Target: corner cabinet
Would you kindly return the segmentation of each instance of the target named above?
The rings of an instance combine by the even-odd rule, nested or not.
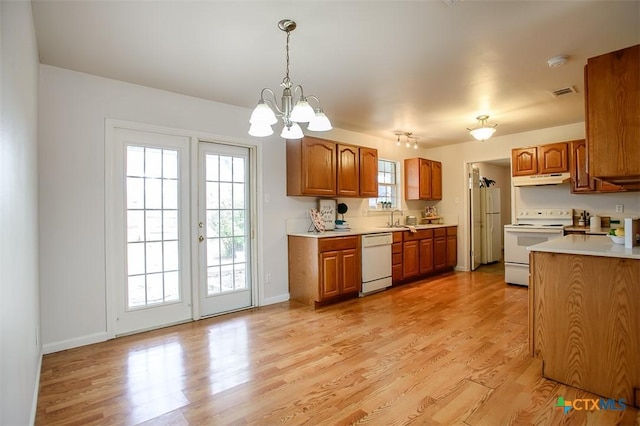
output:
[[[377,197],[378,193],[377,176],[377,168],[378,158],[376,149],[355,146],[317,138],[306,136],[299,140],[287,140],[287,196],[346,197]]]
[[[587,169],[591,177],[622,185],[627,182],[640,182],[640,44],[589,59],[585,68],[585,115],[587,150]]]
[[[357,295],[361,285],[361,249],[359,236],[330,237],[323,238],[288,236],[289,290],[291,299],[311,306],[315,308],[323,303]]]
[[[587,150],[586,141],[583,139],[569,142],[570,146],[570,160],[571,182],[571,192],[578,194],[618,192],[622,192],[628,190],[623,186],[617,185],[598,180],[592,179],[587,170]]]
[[[412,158],[404,160],[404,174],[405,200],[442,200],[442,166],[440,162],[422,158]]]
[[[539,146],[519,148],[512,150],[512,176],[522,176],[555,173],[563,173],[569,171],[569,144],[565,142],[556,143]]]

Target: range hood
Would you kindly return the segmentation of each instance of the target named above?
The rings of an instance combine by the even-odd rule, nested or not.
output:
[[[535,186],[556,185],[566,183],[570,181],[570,173],[566,172],[567,173],[556,173],[536,175],[518,176],[512,177],[512,182],[513,186],[517,187],[528,186]]]

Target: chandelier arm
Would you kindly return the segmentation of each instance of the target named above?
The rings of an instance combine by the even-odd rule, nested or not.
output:
[[[268,104],[273,108],[276,110],[279,115],[283,115],[284,113],[278,105],[275,94],[270,88],[263,88],[261,92],[261,100]],[[265,92],[270,93],[273,98],[273,100],[269,99],[265,97]]]

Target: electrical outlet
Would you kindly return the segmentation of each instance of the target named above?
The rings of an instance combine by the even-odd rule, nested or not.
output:
[[[615,210],[617,213],[621,213],[624,212],[624,206],[623,204],[619,204],[615,206]]]

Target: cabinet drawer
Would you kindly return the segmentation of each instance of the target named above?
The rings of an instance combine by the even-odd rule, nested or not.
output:
[[[392,254],[392,265],[395,265],[402,264],[402,253],[395,253],[397,254]]]
[[[446,235],[449,236],[457,235],[457,227],[447,227],[446,230]]]
[[[405,234],[403,237],[404,241],[412,241],[430,238],[433,238],[433,230],[431,229],[422,229],[414,233],[412,232],[405,232]]]
[[[319,252],[331,251],[334,250],[355,249],[359,247],[359,236],[349,236],[347,237],[337,237],[323,238],[319,239],[318,244],[318,248]]]
[[[436,237],[443,237],[447,235],[447,229],[445,228],[436,228],[434,231],[435,238]]]
[[[392,244],[392,252],[393,254],[402,253],[402,243],[396,243]]]
[[[403,240],[403,232],[394,232],[393,235],[393,243],[401,243]]]

